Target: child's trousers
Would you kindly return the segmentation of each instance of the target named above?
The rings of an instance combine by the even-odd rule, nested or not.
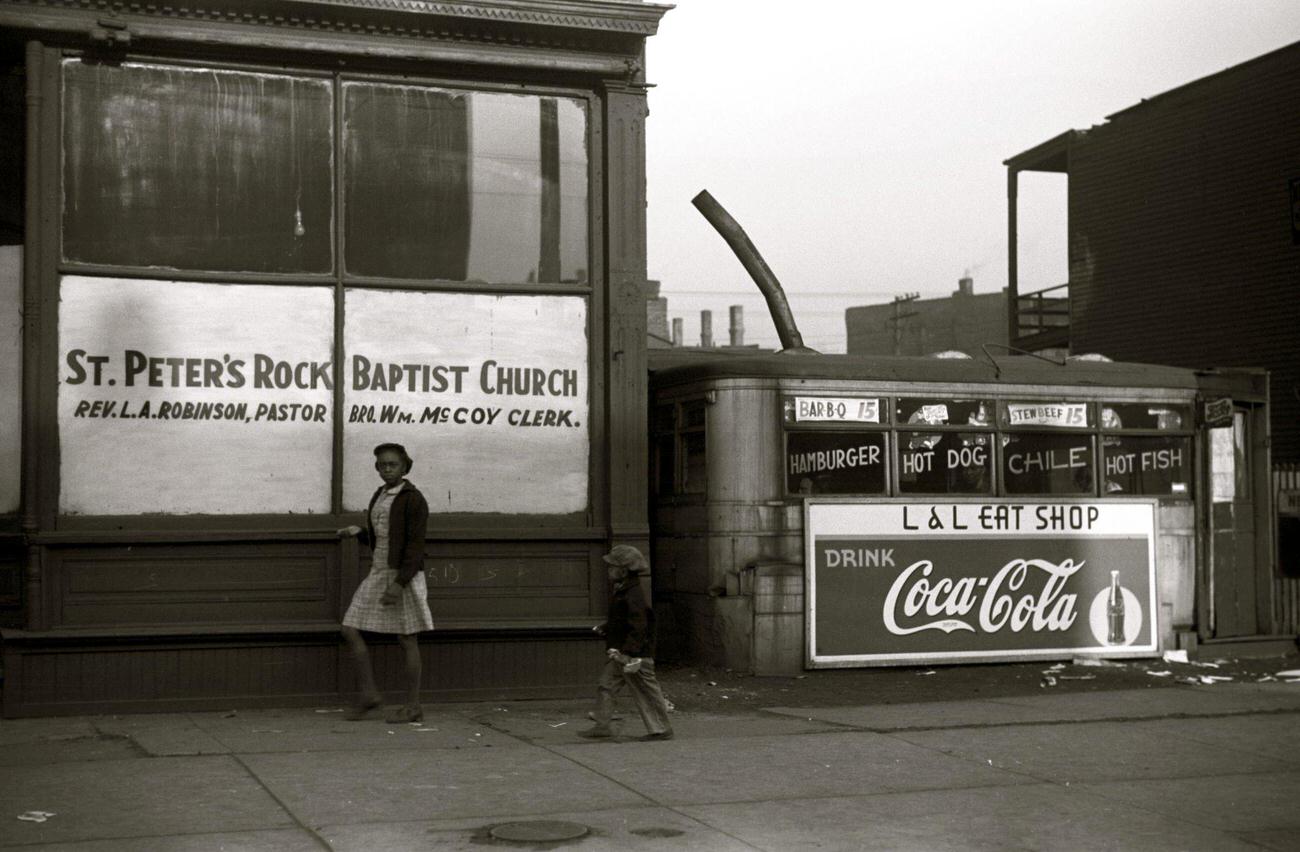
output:
[[[648,733],[659,734],[670,730],[667,705],[655,675],[653,659],[642,658],[642,665],[638,671],[631,673],[623,672],[623,664],[613,659],[607,660],[598,683],[595,719],[597,726],[609,727],[614,705],[614,697],[623,685],[627,685]]]

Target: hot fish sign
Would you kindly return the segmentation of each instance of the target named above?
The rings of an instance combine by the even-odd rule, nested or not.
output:
[[[809,499],[805,505],[808,664],[815,667],[948,663],[1059,658],[1081,653],[1112,657],[1154,656],[1157,652],[1154,500],[1114,500],[1083,502],[889,502]]]

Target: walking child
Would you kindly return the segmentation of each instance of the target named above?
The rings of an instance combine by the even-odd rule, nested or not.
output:
[[[648,561],[637,548],[627,545],[617,545],[604,557],[612,590],[606,622],[596,629],[606,637],[606,661],[598,682],[594,726],[578,735],[589,738],[610,738],[613,734],[610,725],[616,693],[626,684],[648,732],[641,740],[650,741],[671,739],[674,735],[668,719],[668,706],[656,679],[654,668],[655,641],[654,616],[641,589],[640,576],[648,571]]]

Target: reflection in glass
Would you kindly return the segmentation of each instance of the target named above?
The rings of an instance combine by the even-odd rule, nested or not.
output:
[[[585,102],[574,99],[352,82],[344,84],[347,271],[355,275],[500,283],[584,283],[587,279],[588,188],[587,121]]]
[[[63,64],[63,192],[64,258],[75,262],[215,271],[328,273],[333,268],[333,89],[329,81],[273,74],[157,65],[91,63],[72,58]]]

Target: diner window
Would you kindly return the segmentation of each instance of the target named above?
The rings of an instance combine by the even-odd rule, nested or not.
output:
[[[1104,439],[1103,459],[1104,469],[1103,492],[1107,496],[1137,495],[1141,496],[1162,495],[1190,496],[1191,490],[1192,466],[1190,437],[1175,436],[1106,435]]]
[[[1095,462],[1094,437],[1089,434],[1075,434],[1060,432],[1014,432],[1002,434],[1002,456],[1001,473],[1006,493],[1016,495],[1094,495],[1094,476]]]
[[[67,261],[90,264],[262,273],[330,273],[333,268],[333,90],[330,80],[269,73],[131,63],[109,64],[70,59],[63,62],[63,256]]]
[[[682,460],[680,494],[705,494],[707,482],[706,449],[706,403],[703,399],[681,403],[680,413],[679,446]]]
[[[787,493],[795,495],[834,494],[883,494],[886,490],[886,433],[882,431],[787,431],[786,436],[785,469]]]
[[[981,432],[898,432],[898,480],[900,493],[913,494],[989,494],[992,488],[992,456],[993,434]]]
[[[1105,403],[1101,405],[1103,495],[1190,496],[1193,466],[1191,454],[1191,409],[1187,405],[1140,403]],[[1167,434],[1171,432],[1183,432],[1182,436]]]
[[[901,425],[934,427],[934,431],[898,431],[896,442],[896,462],[899,494],[984,494],[992,492],[993,432],[956,431],[955,426],[991,427],[993,407],[992,400],[943,398],[899,398],[895,406],[896,422]]]
[[[675,405],[670,404],[656,406],[653,411],[651,423],[654,449],[651,476],[657,495],[664,496],[670,495],[674,492],[676,473],[676,460]]]
[[[344,171],[346,270],[352,275],[497,283],[586,283],[588,262],[588,166],[586,102],[578,99],[470,91],[368,82],[344,83]]]

